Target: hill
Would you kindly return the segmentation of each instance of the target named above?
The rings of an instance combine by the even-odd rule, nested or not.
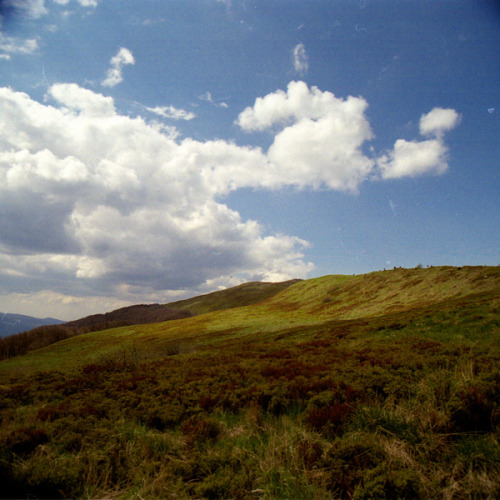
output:
[[[62,324],[55,319],[53,323],[48,320],[39,324],[52,326],[38,326],[0,340],[0,360],[19,355],[47,346],[64,339],[91,332],[118,327],[168,321],[188,317],[206,312],[220,310],[253,304],[266,299],[300,280],[291,280],[278,283],[258,282],[251,282],[227,289],[163,305],[157,304],[144,304],[125,307],[103,314],[96,314]]]
[[[64,322],[57,319],[51,318],[38,318],[24,315],[7,313],[0,312],[0,337],[3,337],[15,334],[32,329],[39,326],[61,324]]]
[[[65,323],[67,327],[75,329],[78,331],[87,333],[93,331],[97,331],[122,326],[160,322],[175,319],[185,318],[191,316],[189,311],[180,310],[169,308],[159,304],[141,304],[121,308],[107,313],[92,315],[76,320]]]
[[[500,267],[443,267],[426,269],[400,269],[357,276],[329,276],[297,282],[262,302],[160,323],[129,326],[81,335],[0,363],[0,477],[7,497],[151,498],[497,498],[500,493],[500,345]]]
[[[284,290],[290,286],[301,281],[297,279],[287,281],[274,283],[268,282],[249,282],[228,289],[222,290],[199,296],[166,304],[166,307],[177,310],[187,311],[193,315],[251,305],[261,302],[271,297]]]

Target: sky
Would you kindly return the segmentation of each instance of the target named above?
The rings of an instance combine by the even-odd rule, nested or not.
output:
[[[399,266],[500,265],[500,139],[500,9],[495,1],[453,0],[3,0],[0,9],[0,311],[69,320],[138,303],[165,303],[251,281],[277,281],[334,274],[360,274]]]

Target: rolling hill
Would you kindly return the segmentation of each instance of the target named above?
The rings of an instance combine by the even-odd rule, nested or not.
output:
[[[202,297],[165,305],[171,310],[190,311],[190,316],[164,322],[125,326],[75,336],[0,363],[0,479],[9,497],[216,498],[490,498],[499,497],[500,447],[500,267],[458,267],[399,269],[356,276],[328,276],[292,283],[262,300],[245,297],[245,288],[252,295],[257,284]]]
[[[89,331],[96,331],[118,326],[153,323],[188,317],[208,312],[250,305],[264,300],[285,289],[300,280],[291,280],[278,283],[258,282],[249,282],[231,288],[170,303],[164,305],[156,304],[136,305],[122,308],[103,314],[93,315],[66,323],[68,327],[85,328]]]
[[[219,310],[248,305],[262,301],[285,289],[300,280],[291,280],[279,283],[257,282],[245,283],[231,288],[163,305],[157,304],[141,304],[120,308],[107,313],[91,315],[80,319],[64,323],[57,320],[39,320],[33,327],[24,329],[18,334],[0,340],[0,360],[19,355],[47,346],[64,339],[91,332],[118,327],[168,321],[175,319],[185,318],[206,312]],[[20,320],[14,319],[17,325]]]

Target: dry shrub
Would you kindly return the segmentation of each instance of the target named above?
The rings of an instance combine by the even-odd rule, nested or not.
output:
[[[194,441],[198,442],[211,441],[215,440],[219,436],[222,431],[221,425],[217,421],[210,419],[204,419],[196,416],[192,416],[180,424],[180,429],[183,434],[189,437]]]
[[[21,427],[12,432],[7,440],[6,447],[10,448],[11,452],[17,455],[20,454],[28,454],[32,452],[40,445],[47,443],[49,437],[42,429]]]
[[[470,385],[464,389],[459,394],[460,405],[453,412],[450,419],[451,428],[455,432],[489,432],[492,430],[495,405],[493,392],[493,388]]]
[[[306,420],[307,424],[314,430],[322,433],[331,434],[335,433],[342,425],[346,420],[348,416],[352,413],[353,409],[351,405],[344,403],[338,403],[318,408],[312,408],[307,411]]]

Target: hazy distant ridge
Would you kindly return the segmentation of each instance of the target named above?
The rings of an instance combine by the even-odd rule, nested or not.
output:
[[[4,313],[0,312],[0,337],[2,337],[18,333],[35,328],[39,326],[59,324],[65,323],[63,321],[53,318],[39,318],[18,314]]]

